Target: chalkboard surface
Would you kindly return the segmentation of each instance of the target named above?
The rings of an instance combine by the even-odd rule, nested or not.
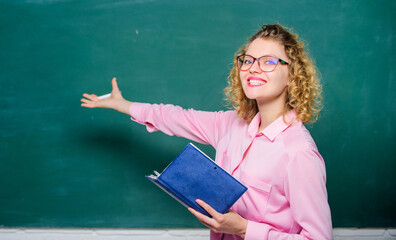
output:
[[[154,170],[164,169],[189,141],[159,133],[148,134],[144,127],[131,121],[128,116],[109,110],[80,108],[80,99],[83,92],[106,94],[111,90],[110,79],[115,76],[125,97],[134,101],[157,103],[170,103],[184,107],[210,111],[225,110],[222,93],[235,51],[264,23],[280,23],[291,28],[303,38],[320,71],[324,89],[324,110],[319,121],[309,128],[326,162],[327,169],[329,201],[335,227],[396,227],[396,162],[396,128],[395,40],[395,1],[340,1],[289,0],[283,1],[186,1],[94,0],[82,1],[60,0],[1,0],[0,6],[0,227],[71,227],[174,228],[202,226],[187,210],[143,178]],[[210,146],[197,145],[213,157],[215,152]]]

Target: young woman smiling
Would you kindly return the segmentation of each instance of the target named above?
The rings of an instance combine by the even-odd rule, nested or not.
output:
[[[248,187],[248,191],[232,206],[231,210],[225,214],[219,213],[198,198],[197,202],[214,217],[210,218],[189,208],[189,211],[197,217],[199,221],[211,230],[211,239],[332,239],[332,226],[330,210],[327,199],[325,163],[304,123],[313,122],[318,116],[321,100],[320,96],[321,90],[319,81],[315,74],[315,69],[303,48],[304,44],[297,40],[297,36],[279,25],[265,25],[247,41],[237,53],[229,77],[229,85],[225,90],[225,95],[233,107],[232,111],[207,112],[192,110],[185,110],[180,107],[171,105],[138,103],[125,100],[122,96],[115,78],[111,81],[113,89],[110,98],[100,99],[95,94],[83,94],[82,106],[90,108],[111,108],[130,115],[133,121],[146,125],[148,132],[159,130],[169,135],[177,135],[200,143],[211,144],[216,150],[216,162],[224,169]]]

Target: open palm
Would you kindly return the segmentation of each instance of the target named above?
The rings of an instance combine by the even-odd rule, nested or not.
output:
[[[117,102],[125,99],[122,96],[121,91],[119,90],[116,78],[112,78],[112,89],[111,96],[106,98],[100,99],[99,99],[97,95],[84,93],[83,96],[84,98],[81,99],[82,104],[81,105],[82,107],[93,108],[110,108],[115,109]]]

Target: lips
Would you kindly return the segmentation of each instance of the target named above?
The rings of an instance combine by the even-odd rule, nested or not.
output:
[[[247,80],[249,88],[250,87],[258,87],[263,85],[267,83],[267,81],[261,78],[257,77],[249,77]]]

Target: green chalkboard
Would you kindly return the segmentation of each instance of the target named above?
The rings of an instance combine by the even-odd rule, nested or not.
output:
[[[380,0],[324,1],[309,0],[263,1],[204,1],[158,0],[151,1],[129,0],[0,0],[0,227],[68,227],[177,228],[202,226],[187,210],[145,179],[144,175],[164,168],[189,141],[167,136],[159,132],[148,134],[144,127],[131,121],[128,116],[109,110],[80,108],[80,99],[83,92],[106,94],[111,89],[110,80],[115,76],[124,95],[129,100],[154,103],[169,103],[202,110],[225,110],[222,92],[234,53],[247,38],[264,23],[279,23],[292,28],[303,38],[320,71],[324,89],[324,109],[321,119],[309,128],[326,162],[327,169],[329,201],[335,227],[396,227],[396,149],[396,123],[395,44],[395,1]],[[215,152],[211,147],[199,145],[213,158]]]

